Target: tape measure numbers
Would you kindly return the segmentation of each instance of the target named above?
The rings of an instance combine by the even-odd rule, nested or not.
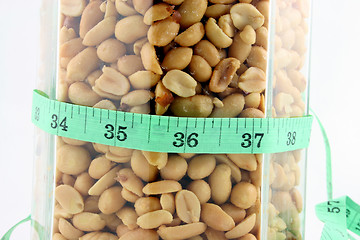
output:
[[[172,152],[177,153],[181,152],[196,153],[273,153],[289,151],[308,147],[311,132],[312,116],[293,118],[194,118],[159,116],[108,110],[82,106],[51,100],[42,92],[34,89],[33,98],[32,120],[35,125],[51,134],[102,144],[149,151],[162,152]]]

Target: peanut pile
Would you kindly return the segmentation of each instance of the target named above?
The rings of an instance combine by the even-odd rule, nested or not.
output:
[[[140,0],[60,0],[60,11],[58,89],[57,100],[91,107],[145,114],[150,114],[185,117],[239,117],[264,118],[265,100],[269,11],[269,0],[164,0],[160,1]],[[168,239],[215,240],[219,239],[260,240],[261,187],[263,154],[196,154],[184,153],[174,154],[150,152],[96,144],[58,136],[57,145],[56,179],[53,240],[71,239],[90,240],[147,240]],[[300,71],[306,56],[306,5],[304,0],[279,1],[276,20],[282,28],[276,30],[273,87],[274,106],[270,106],[273,117],[303,116],[305,105],[300,95],[306,88],[306,80]],[[301,239],[299,214],[302,210],[302,197],[296,188],[300,183],[300,168],[298,164],[302,158],[301,151],[272,154],[270,165],[270,187],[268,240]]]

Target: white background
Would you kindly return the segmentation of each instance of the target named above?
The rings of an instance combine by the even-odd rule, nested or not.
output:
[[[360,130],[359,125],[360,53],[360,21],[358,17],[360,6],[360,0],[314,0],[313,34],[311,70],[311,87],[310,102],[311,106],[321,118],[326,129],[332,146],[333,164],[334,196],[349,195],[356,202],[360,203],[360,193],[358,183],[360,162],[359,153],[359,142]],[[38,27],[39,5],[38,1],[19,0],[15,1],[0,0],[1,5],[0,26],[0,237],[15,223],[30,214],[32,191],[33,142],[33,126],[30,121],[31,97],[37,72],[36,57],[39,53],[38,48]],[[315,204],[326,201],[325,164],[323,143],[319,128],[314,122],[311,143],[308,157],[307,198],[306,207],[307,218],[305,239],[312,240],[320,239],[322,224],[316,217],[314,211]],[[29,240],[29,225],[23,225],[15,232],[12,239],[19,240]]]

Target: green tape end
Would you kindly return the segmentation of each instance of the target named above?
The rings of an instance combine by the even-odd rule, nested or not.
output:
[[[47,98],[49,98],[49,96],[44,92],[40,90],[36,89],[33,91]]]

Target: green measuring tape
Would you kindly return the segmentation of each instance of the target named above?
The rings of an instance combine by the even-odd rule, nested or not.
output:
[[[14,230],[20,225],[22,224],[30,221],[31,225],[37,233],[39,238],[39,240],[44,240],[45,230],[43,226],[33,219],[32,219],[30,215],[29,216],[22,220],[16,224],[11,228],[7,231],[1,239],[2,240],[10,240],[11,235]]]
[[[148,151],[175,153],[185,152],[192,153],[273,153],[289,151],[308,147],[311,132],[312,116],[293,118],[189,118],[149,115],[115,111],[82,106],[51,100],[42,92],[35,90],[33,96],[32,120],[34,124],[50,134],[108,145]]]
[[[332,165],[330,144],[324,127],[316,114],[312,111],[320,127],[323,137],[325,146],[326,158],[326,175],[327,189],[328,201],[318,204],[315,208],[316,214],[321,221],[325,223],[321,236],[321,240],[357,240],[346,231],[349,230],[360,236],[360,206],[357,204],[347,196],[344,196],[333,200],[332,173]]]

